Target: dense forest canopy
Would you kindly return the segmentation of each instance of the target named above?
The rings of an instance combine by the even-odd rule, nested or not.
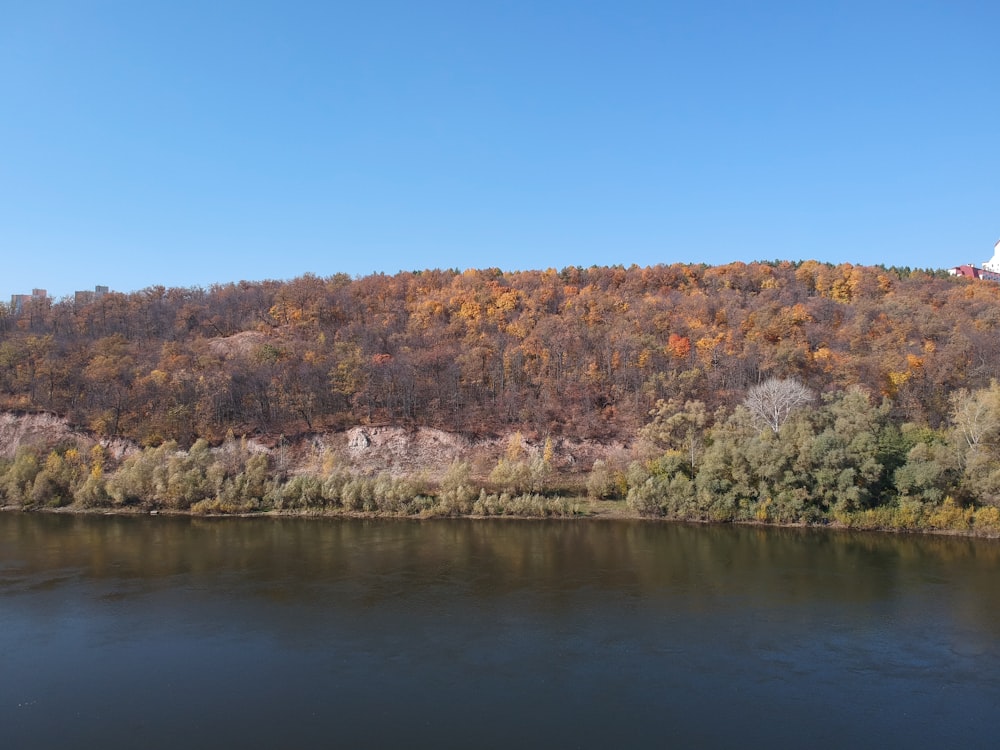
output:
[[[891,412],[892,420],[937,428],[950,418],[952,392],[985,388],[1000,375],[1000,284],[950,278],[942,272],[779,261],[712,267],[686,264],[513,272],[435,270],[363,277],[306,275],[290,281],[241,282],[194,289],[154,287],[128,294],[110,293],[88,304],[38,298],[19,313],[0,305],[0,409],[52,411],[102,436],[125,436],[147,446],[170,440],[189,446],[200,437],[217,444],[227,433],[292,436],[367,423],[415,424],[480,434],[522,430],[529,434],[602,439],[634,437],[660,401],[701,402],[709,413],[744,402],[749,388],[770,378],[795,379],[820,396],[859,386]]]

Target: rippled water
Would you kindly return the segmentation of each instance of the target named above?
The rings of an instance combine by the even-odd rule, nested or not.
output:
[[[84,517],[0,513],[0,744],[7,748],[342,747],[511,747],[741,746],[994,747],[1000,723],[1000,543],[987,541],[619,522],[389,521]]]

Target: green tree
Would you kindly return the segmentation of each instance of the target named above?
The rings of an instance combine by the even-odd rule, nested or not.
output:
[[[959,454],[943,435],[934,431],[925,430],[923,435],[912,435],[916,430],[911,428],[909,432],[916,441],[907,453],[905,463],[895,470],[893,480],[894,487],[901,497],[914,497],[922,502],[941,503],[948,496],[956,492],[961,478]]]
[[[740,516],[740,509],[755,505],[760,497],[760,480],[756,472],[753,457],[774,454],[771,449],[776,437],[774,433],[762,433],[755,417],[746,407],[739,406],[726,420],[716,422],[710,433],[709,443],[695,479],[695,487],[699,517],[707,520],[732,521]]]
[[[640,432],[640,437],[646,440],[656,447],[665,450],[676,450],[684,453],[691,468],[695,470],[704,447],[705,429],[708,422],[707,407],[702,401],[688,400],[681,404],[677,399],[658,400],[654,409],[650,411],[651,420]]]

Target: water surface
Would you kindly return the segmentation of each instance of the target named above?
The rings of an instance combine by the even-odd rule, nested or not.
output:
[[[812,747],[994,747],[1000,723],[1000,544],[991,541],[627,522],[399,521],[91,517],[0,513],[0,723],[4,748],[332,747],[563,747],[808,745]]]

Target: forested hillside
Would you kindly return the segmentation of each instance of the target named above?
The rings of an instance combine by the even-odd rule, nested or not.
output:
[[[102,436],[125,436],[148,446],[171,440],[190,446],[199,436],[218,443],[227,433],[295,436],[368,423],[416,424],[481,435],[521,429],[527,434],[609,439],[634,436],[659,400],[702,401],[710,411],[742,402],[749,387],[765,379],[796,377],[816,393],[839,391],[856,384],[888,402],[894,419],[937,427],[948,417],[950,394],[958,388],[982,388],[1000,375],[1000,285],[947,278],[944,274],[808,262],[593,268],[504,273],[498,270],[428,271],[358,278],[305,276],[289,281],[240,282],[203,289],[151,288],[128,294],[111,293],[87,305],[38,299],[17,315],[0,306],[0,409],[55,412]]]
[[[342,276],[106,295],[86,305],[37,299],[19,313],[0,316],[0,395],[8,446],[0,463],[0,504],[15,507],[117,508],[222,513],[274,511],[408,515],[580,515],[615,507],[617,512],[690,520],[824,524],[887,529],[927,529],[1000,536],[1000,285],[901,269],[776,262],[711,267],[687,265],[530,271],[431,271],[354,279]]]

